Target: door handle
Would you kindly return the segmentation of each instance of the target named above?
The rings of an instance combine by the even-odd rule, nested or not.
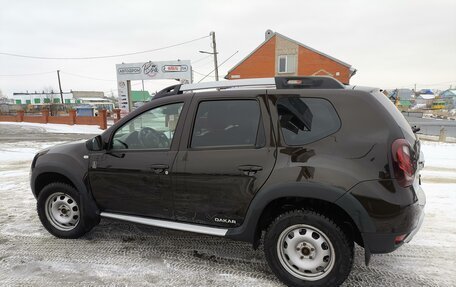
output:
[[[249,176],[253,176],[255,174],[259,171],[263,170],[263,167],[255,165],[242,165],[238,167],[238,170],[242,171],[245,174]]]
[[[114,157],[119,158],[123,158],[125,157],[125,153],[110,151],[109,151],[105,154],[107,154]]]
[[[164,164],[153,164],[149,167],[157,174],[159,174],[163,172],[164,170],[167,175],[167,171],[166,171],[169,167],[168,165]]]

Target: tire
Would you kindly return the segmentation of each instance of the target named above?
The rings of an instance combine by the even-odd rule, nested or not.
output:
[[[71,239],[78,238],[90,231],[98,222],[98,221],[89,220],[82,207],[81,202],[81,197],[78,191],[73,187],[67,184],[61,183],[51,183],[43,188],[38,195],[37,206],[37,211],[41,222],[48,232],[59,238],[66,238]]]
[[[344,232],[332,220],[317,212],[306,210],[294,210],[280,215],[271,223],[265,235],[264,244],[264,250],[269,266],[279,279],[288,286],[338,286],[343,283],[350,273],[353,263],[353,243],[348,240]]]

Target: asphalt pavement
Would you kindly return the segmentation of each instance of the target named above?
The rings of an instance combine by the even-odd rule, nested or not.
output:
[[[413,126],[414,125],[422,129],[418,132],[425,135],[431,135],[436,136],[440,135],[441,128],[444,128],[447,137],[456,137],[456,120],[431,119],[427,118],[408,117],[406,116],[407,121]]]
[[[66,133],[51,133],[47,132],[44,128],[32,126],[24,126],[16,125],[2,124],[0,127],[0,142],[32,141],[35,142],[46,142],[69,141],[74,141],[82,139],[88,139],[94,137],[95,135],[88,134]]]

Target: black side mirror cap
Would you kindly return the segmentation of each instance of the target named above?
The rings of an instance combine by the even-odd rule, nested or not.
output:
[[[103,148],[103,144],[102,139],[100,135],[99,135],[95,137],[91,139],[90,139],[86,142],[86,146],[88,150],[93,151],[101,151]]]

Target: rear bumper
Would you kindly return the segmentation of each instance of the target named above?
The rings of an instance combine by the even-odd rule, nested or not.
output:
[[[412,188],[413,188],[418,200],[413,204],[405,207],[401,210],[402,218],[407,218],[416,223],[411,227],[397,232],[379,233],[375,232],[367,233],[362,233],[365,247],[367,247],[372,254],[381,253],[388,253],[394,251],[402,245],[411,241],[421,227],[424,219],[424,208],[426,201],[425,195],[421,187],[417,181]],[[400,223],[398,223],[399,227]]]

